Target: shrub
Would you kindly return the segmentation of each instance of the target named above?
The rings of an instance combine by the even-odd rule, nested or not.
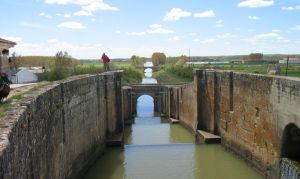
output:
[[[123,81],[126,83],[138,83],[142,80],[143,76],[143,74],[142,70],[138,70],[132,67],[128,67],[130,68],[124,68],[120,69],[123,70]]]
[[[54,64],[50,66],[49,67],[40,77],[40,78],[45,80],[52,81],[64,79],[70,76],[72,72],[72,60],[71,56],[69,56],[67,52],[57,52],[54,60]]]
[[[143,66],[145,62],[145,58],[134,55],[131,57],[131,65],[134,66]]]

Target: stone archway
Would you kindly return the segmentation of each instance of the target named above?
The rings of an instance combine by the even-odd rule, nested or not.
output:
[[[300,161],[300,130],[295,124],[291,123],[286,126],[283,132],[281,150],[281,158],[288,158],[296,161]]]
[[[168,113],[168,87],[164,86],[165,85],[153,84],[141,84],[137,85],[125,86],[123,88],[123,117],[125,124],[132,124],[133,122],[133,118],[136,114],[137,100],[140,96],[144,95],[148,95],[152,97],[153,98],[154,106],[154,112],[155,112],[162,115],[162,116],[166,116]]]
[[[280,178],[283,179],[295,179],[300,177],[300,129],[294,124],[292,123],[287,125],[284,129],[282,137],[281,151],[280,172]]]
[[[153,96],[148,95],[144,94],[146,95],[140,95],[136,100],[136,117],[153,117],[155,114],[155,105]]]

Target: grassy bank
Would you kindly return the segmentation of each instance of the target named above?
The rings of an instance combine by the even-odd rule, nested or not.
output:
[[[153,77],[157,79],[158,83],[189,83],[193,81],[193,79],[189,78],[185,78],[175,74],[168,71],[162,70],[161,70],[157,72],[154,72]]]

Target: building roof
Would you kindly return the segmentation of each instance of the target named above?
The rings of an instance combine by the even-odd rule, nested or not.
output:
[[[16,45],[16,43],[11,41],[0,38],[0,43],[4,43],[14,45],[12,46]]]
[[[0,50],[5,49],[7,49],[15,46],[16,44],[16,43],[11,41],[0,38]]]

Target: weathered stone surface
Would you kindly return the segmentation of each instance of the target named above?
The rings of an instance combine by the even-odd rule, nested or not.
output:
[[[197,130],[196,135],[196,142],[202,144],[207,143],[205,144],[210,144],[221,143],[221,137],[207,132],[201,130]]]
[[[21,110],[13,115],[8,115],[1,119],[0,138],[0,178],[42,178],[72,178],[76,177],[100,154],[105,150],[105,140],[108,134],[122,131],[121,84],[120,72],[112,72],[101,75],[88,76],[70,79],[57,83],[34,92],[26,98],[14,104],[14,111],[16,107],[23,106]]]
[[[300,79],[290,78],[275,77],[251,74],[236,73],[220,71],[196,71],[196,86],[198,98],[198,129],[221,135],[223,145],[234,151],[255,166],[269,177],[278,177],[279,162],[281,154],[283,131],[288,124],[293,124],[299,128],[300,124]],[[190,124],[194,124],[194,121]]]
[[[300,147],[300,107],[300,80],[296,78],[291,78],[268,76],[253,74],[236,73],[224,71],[204,70],[196,70],[193,84],[178,86],[169,86],[168,96],[169,112],[170,118],[177,119],[185,126],[190,129],[195,133],[200,130],[221,136],[222,145],[238,154],[270,178],[279,178],[280,158],[284,157],[281,149],[286,148],[285,143],[290,143],[286,151],[290,152],[290,156],[298,160],[300,157],[300,152],[296,152]],[[291,125],[299,131],[290,131],[288,135],[292,139],[287,141],[284,138],[284,132]]]

